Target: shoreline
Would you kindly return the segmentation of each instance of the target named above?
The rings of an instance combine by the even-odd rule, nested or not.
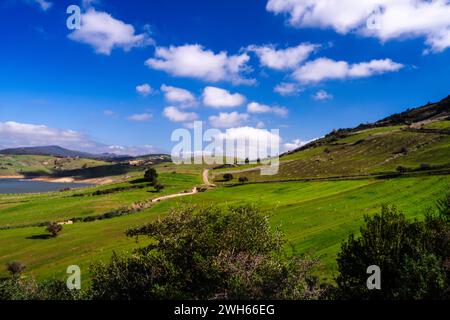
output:
[[[35,181],[55,183],[72,183],[100,185],[110,183],[114,181],[109,178],[100,178],[86,179],[82,179],[78,180],[72,177],[65,177],[61,178],[46,176],[41,176],[30,178],[25,177],[27,176],[19,175],[7,175],[3,176],[0,176],[0,180],[5,179],[22,179],[26,180]]]

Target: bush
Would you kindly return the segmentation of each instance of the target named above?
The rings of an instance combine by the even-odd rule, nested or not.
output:
[[[287,299],[306,299],[319,298],[321,291],[316,278],[310,274],[316,262],[311,260],[287,259],[282,256],[283,236],[279,230],[271,231],[267,217],[262,216],[255,206],[220,207],[210,207],[183,207],[173,210],[168,217],[136,229],[127,230],[127,236],[145,236],[151,239],[150,245],[136,251],[132,257],[113,256],[109,264],[97,264],[92,267],[92,286],[90,294],[93,299]]]
[[[144,174],[144,178],[153,185],[156,183],[158,175],[155,169],[154,168],[150,168],[146,170]]]
[[[51,223],[49,223],[46,229],[51,235],[53,237],[57,237],[57,236],[62,229],[63,228],[62,225],[59,224],[55,222]]]
[[[248,178],[243,176],[244,177],[239,177],[238,181],[240,181],[238,182],[242,184],[248,182]]]
[[[428,213],[424,221],[408,221],[403,214],[393,207],[384,207],[381,213],[371,217],[365,217],[365,224],[361,229],[361,237],[355,238],[352,234],[343,245],[337,259],[339,274],[336,281],[338,285],[337,298],[346,299],[442,299],[449,298],[450,288],[450,268],[446,268],[446,262],[450,256],[450,224],[445,210],[449,208],[446,204],[450,203],[450,196],[441,202],[438,207],[438,213]],[[368,290],[366,284],[367,277],[366,268],[371,265],[378,265],[381,270],[381,290]]]
[[[401,166],[399,166],[396,168],[397,172],[402,173],[406,173],[409,169],[407,167]]]
[[[65,282],[57,280],[49,280],[39,283],[32,278],[28,279],[11,279],[0,281],[0,301],[5,300],[74,300],[83,298],[82,293],[76,290],[71,291],[67,287]]]
[[[26,265],[22,263],[17,261],[12,261],[14,262],[8,262],[6,265],[6,270],[14,277],[18,276],[19,275],[26,269]]]
[[[228,173],[227,173],[223,175],[223,180],[226,181],[230,181],[234,178],[232,174]]]

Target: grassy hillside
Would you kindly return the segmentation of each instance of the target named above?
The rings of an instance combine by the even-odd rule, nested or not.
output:
[[[442,133],[439,129],[425,132],[413,130],[405,126],[390,126],[363,130],[349,133],[316,146],[285,155],[281,159],[279,174],[272,176],[261,176],[257,170],[235,174],[235,182],[239,176],[246,176],[250,181],[273,180],[292,180],[310,178],[323,178],[373,175],[377,174],[396,173],[399,166],[404,167],[411,171],[436,170],[450,169],[450,134]],[[447,124],[439,121],[431,124],[439,128]],[[236,170],[242,170],[239,166]],[[220,180],[219,171],[217,174]]]
[[[2,155],[0,157],[0,176],[25,175],[30,173],[37,174],[50,174],[56,171],[73,170],[83,168],[90,168],[100,166],[108,166],[112,163],[90,159],[74,158],[61,158],[49,156],[29,155]]]

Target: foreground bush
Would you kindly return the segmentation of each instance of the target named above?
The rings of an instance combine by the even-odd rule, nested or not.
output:
[[[65,282],[56,280],[50,280],[38,283],[33,278],[20,278],[14,277],[11,279],[0,281],[0,301],[3,300],[74,300],[82,298],[81,293],[77,291],[71,291],[67,289]]]
[[[392,207],[384,207],[381,213],[374,216],[365,218],[365,225],[361,229],[361,236],[356,238],[352,235],[343,245],[337,260],[339,272],[337,280],[338,288],[337,299],[450,299],[450,195],[438,203],[438,212],[427,213],[424,221],[408,221],[403,214]],[[367,277],[366,268],[371,265],[378,265],[381,270],[381,290],[368,290],[366,284]]]
[[[295,259],[287,260],[280,255],[284,240],[279,230],[271,231],[267,217],[262,216],[255,206],[241,206],[227,208],[211,207],[185,207],[173,210],[168,217],[145,226],[127,231],[128,236],[146,236],[152,240],[150,245],[137,251],[132,257],[121,257],[114,255],[109,264],[96,264],[91,271],[93,275],[91,293],[92,299],[311,299],[320,297],[321,291],[317,284],[317,279],[310,274],[316,261]]]

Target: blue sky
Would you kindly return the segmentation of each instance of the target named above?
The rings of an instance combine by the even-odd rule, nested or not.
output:
[[[202,120],[205,127],[217,127],[221,129],[250,127],[259,130],[278,128],[284,145],[289,148],[325,134],[335,128],[349,127],[377,120],[387,115],[443,98],[449,94],[450,72],[450,7],[449,1],[401,1],[396,6],[385,0],[369,0],[366,6],[355,0],[333,1],[326,10],[317,6],[323,1],[297,0],[241,0],[89,1],[8,0],[0,2],[0,147],[46,144],[56,144],[89,151],[143,153],[159,149],[168,151],[173,147],[169,137],[175,128],[191,128],[193,120]],[[79,5],[82,13],[81,30],[68,30],[66,8],[72,4]],[[373,27],[366,24],[373,16],[375,21]]]

